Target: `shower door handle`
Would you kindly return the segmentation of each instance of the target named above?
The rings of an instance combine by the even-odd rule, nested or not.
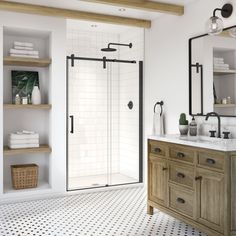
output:
[[[71,121],[70,125],[71,123],[70,129],[70,133],[72,133],[73,135],[74,131],[74,116],[72,115],[70,116],[69,116],[71,120]]]

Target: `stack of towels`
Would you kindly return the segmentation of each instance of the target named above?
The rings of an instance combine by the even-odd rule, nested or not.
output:
[[[15,57],[20,57],[35,58],[39,58],[39,51],[34,50],[34,46],[33,43],[25,42],[19,42],[15,41],[13,45],[13,48],[10,49],[10,56]]]
[[[12,133],[9,135],[8,144],[9,148],[11,149],[28,148],[34,148],[39,147],[39,134],[31,131],[22,131],[20,132]]]
[[[225,64],[224,62],[224,58],[222,58],[214,57],[213,61],[214,59],[214,69],[217,70],[229,70],[229,64]]]

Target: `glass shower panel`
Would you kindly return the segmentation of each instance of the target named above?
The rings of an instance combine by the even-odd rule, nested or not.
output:
[[[112,64],[109,68],[112,71],[115,65],[119,67],[119,74],[112,73],[113,78],[111,79],[112,83],[110,86],[112,96],[111,103],[112,101],[111,112],[112,116],[111,123],[112,136],[110,140],[112,148],[110,175],[110,184],[113,185],[139,182],[139,140],[139,130],[139,89],[139,63],[121,63],[117,64]]]
[[[107,70],[104,70],[101,62],[79,60],[75,60],[73,68],[70,64],[71,60],[69,60],[68,69],[68,115],[70,116],[68,122],[68,190],[105,186],[108,184],[108,163],[107,159],[109,150],[108,149],[108,89]]]

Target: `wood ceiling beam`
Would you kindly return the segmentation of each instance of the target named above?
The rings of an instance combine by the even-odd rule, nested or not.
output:
[[[106,4],[116,6],[139,9],[140,10],[150,11],[163,13],[170,14],[179,15],[183,15],[184,13],[184,6],[180,5],[170,4],[161,2],[157,2],[145,0],[99,0],[83,0],[81,1],[96,3]]]
[[[146,28],[150,28],[151,26],[151,21],[142,19],[138,19],[111,15],[101,14],[96,13],[88,12],[73,10],[58,8],[42,6],[38,5],[18,3],[16,2],[0,1],[0,10],[17,12],[22,13],[33,14],[47,16],[64,18],[69,19],[73,19],[99,22],[106,23],[117,24],[122,25],[139,27]]]

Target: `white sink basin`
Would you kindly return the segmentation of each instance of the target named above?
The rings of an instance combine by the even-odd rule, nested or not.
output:
[[[211,149],[222,151],[236,151],[236,139],[231,139],[213,138],[205,136],[194,136],[196,137],[190,136],[170,135],[164,135],[162,136],[151,136],[148,138],[152,139],[162,141],[186,145]]]
[[[205,143],[203,142],[210,143],[216,143],[223,142],[221,143],[229,142],[229,138],[228,140],[220,138],[216,138],[204,136],[179,136],[179,139],[182,140],[194,142],[201,142]]]

